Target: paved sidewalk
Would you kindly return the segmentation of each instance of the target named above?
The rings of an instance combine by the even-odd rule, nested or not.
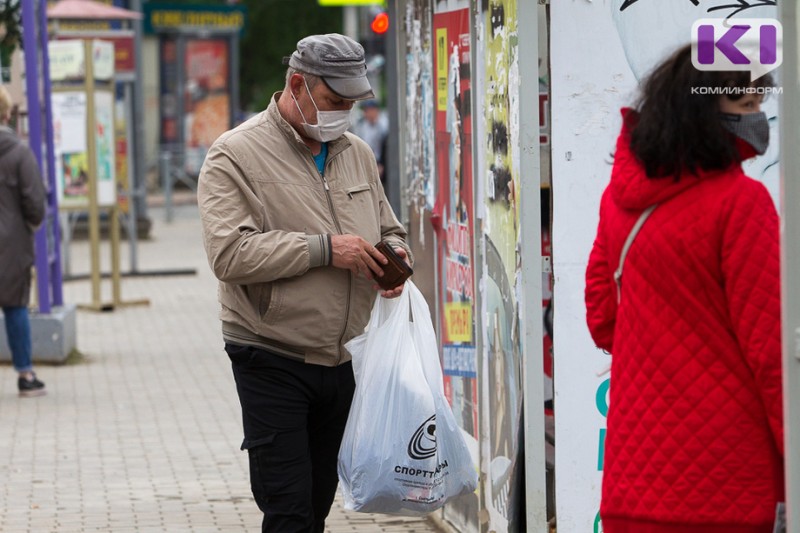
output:
[[[220,532],[259,531],[261,516],[250,495],[246,453],[239,451],[242,435],[239,406],[227,357],[223,351],[217,315],[216,282],[208,268],[201,243],[197,207],[176,206],[174,222],[166,225],[162,209],[150,209],[153,239],[139,243],[139,273],[196,269],[197,275],[123,277],[122,300],[150,299],[149,306],[120,307],[111,312],[78,311],[78,347],[85,359],[74,364],[36,367],[40,378],[47,383],[48,395],[40,398],[18,399],[15,375],[9,364],[0,366],[0,530],[5,533],[28,532]],[[344,512],[338,498],[328,522],[327,532],[436,532],[436,528],[424,520]],[[89,272],[89,246],[84,241],[71,243],[70,270],[73,276]],[[65,283],[65,300],[73,305],[91,302],[91,282],[82,280]],[[122,242],[122,272],[129,272],[128,243]],[[108,271],[110,252],[105,243],[101,252],[104,271]],[[103,299],[110,299],[110,280],[103,280]]]

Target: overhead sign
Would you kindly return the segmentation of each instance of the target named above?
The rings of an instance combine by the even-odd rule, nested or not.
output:
[[[240,32],[244,29],[246,20],[246,11],[244,6],[191,5],[171,4],[155,4],[151,2],[143,4],[144,13],[143,28],[146,33],[182,32],[201,31],[224,32],[230,33]]]

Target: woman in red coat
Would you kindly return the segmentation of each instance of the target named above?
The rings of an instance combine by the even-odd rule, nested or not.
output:
[[[611,180],[601,200],[599,227],[586,273],[587,324],[597,346],[613,354],[601,508],[605,533],[772,533],[776,503],[784,500],[780,310],[779,236],[778,215],[765,186],[742,173],[741,162],[767,149],[769,127],[759,105],[771,82],[763,77],[751,84],[748,72],[716,72],[695,70],[688,45],[655,69],[645,82],[635,110],[623,109],[623,127],[617,143]],[[656,206],[629,247],[619,294],[614,279],[624,242],[643,210]]]

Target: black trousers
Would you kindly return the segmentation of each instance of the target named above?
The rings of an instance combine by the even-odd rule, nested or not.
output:
[[[348,363],[335,367],[312,365],[273,354],[258,348],[226,344],[225,349],[230,357],[243,415],[244,437],[242,448],[248,450],[252,493],[263,514],[262,532],[299,533],[322,533],[338,485],[337,458],[355,387],[352,365]]]

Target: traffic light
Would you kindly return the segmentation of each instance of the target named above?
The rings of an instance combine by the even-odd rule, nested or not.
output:
[[[373,32],[378,35],[382,35],[386,33],[389,27],[389,17],[387,13],[382,11],[376,14],[373,19],[370,26]]]

